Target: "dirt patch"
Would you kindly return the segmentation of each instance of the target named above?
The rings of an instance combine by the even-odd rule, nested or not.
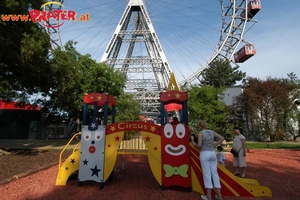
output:
[[[165,200],[200,199],[200,194],[193,192],[188,192],[184,189],[172,188],[163,191],[153,176],[148,163],[147,157],[138,155],[124,155],[125,169],[122,171],[122,160],[119,155],[116,164],[117,171],[114,172],[114,177],[112,181],[107,181],[104,188],[100,190],[98,183],[85,181],[81,187],[77,186],[77,182],[76,178],[69,181],[66,186],[55,186],[55,182],[58,169],[57,165],[30,175],[0,186],[0,200],[27,200],[31,199],[40,200],[57,199],[55,200],[66,199],[84,199],[95,200],[100,198],[104,200],[113,199],[126,200],[130,199],[145,200],[152,200],[161,199]],[[247,155],[247,178],[252,178],[257,180],[260,184],[270,188],[273,194],[273,198],[263,197],[224,197],[224,200],[265,200],[269,199],[276,200],[292,200],[300,199],[299,189],[300,165],[300,150],[260,150],[252,149]],[[46,164],[57,159],[59,152],[55,151],[37,152],[35,151],[31,153],[12,152],[12,160],[8,161],[9,157],[1,156],[0,165],[2,170],[4,160],[12,169],[14,165],[19,171],[30,166],[40,167],[42,164],[36,165],[33,163],[42,162]],[[232,154],[226,154],[226,167],[233,172],[232,163]],[[3,174],[15,174],[10,172],[6,172]],[[6,166],[5,170],[9,171]]]
[[[50,150],[28,149],[5,149],[5,154],[0,155],[0,167],[1,171],[0,176],[0,184],[2,184],[21,177],[27,175],[34,173],[42,169],[48,168],[57,164],[60,156],[61,150]],[[64,160],[70,153],[69,149],[62,157]]]

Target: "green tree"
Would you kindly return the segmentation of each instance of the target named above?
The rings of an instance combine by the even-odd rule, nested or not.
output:
[[[136,100],[132,94],[124,93],[122,93],[119,97],[118,95],[116,109],[117,110],[116,121],[120,122],[125,121],[139,121],[140,119],[140,114],[142,109],[142,105]]]
[[[124,75],[103,63],[98,63],[89,56],[91,55],[82,55],[75,50],[74,43],[70,41],[65,45],[64,50],[60,49],[56,49],[53,53],[53,57],[51,58],[50,65],[54,73],[50,75],[53,79],[53,84],[50,91],[41,95],[50,97],[42,101],[44,106],[52,112],[66,112],[73,115],[81,111],[83,97],[85,93],[92,93],[96,92],[103,93],[107,93],[116,96],[118,96],[122,94],[126,79],[125,75]]]
[[[292,136],[293,140],[295,140],[300,137],[300,109],[299,105],[296,105],[294,101],[297,99],[300,99],[300,81],[294,72],[287,74],[288,78],[286,79],[281,79],[281,84],[286,86],[287,89],[288,87],[289,92],[289,96],[292,101],[289,106],[289,107],[286,108],[286,119],[285,124],[287,133],[287,137],[288,137]]]
[[[142,108],[142,104],[134,98],[134,95],[126,93],[122,93],[119,97],[118,95],[116,109],[117,110],[116,119],[117,122],[130,121],[139,121],[140,119],[140,115]],[[135,132],[133,131],[126,131],[125,130],[123,139],[126,140],[131,139]]]
[[[217,88],[212,86],[204,85],[200,87],[193,85],[186,89],[188,92],[189,97],[188,104],[189,122],[193,130],[199,130],[198,123],[201,118],[207,121],[209,125],[209,128],[214,130],[220,134],[225,135],[226,131],[227,115],[225,110],[227,105],[222,101],[224,94],[224,88]]]
[[[244,77],[245,78],[246,74],[239,70],[238,71],[239,66],[232,67],[229,60],[216,59],[208,65],[210,66],[202,72],[202,77],[203,77],[200,82],[201,84],[205,84],[215,86],[215,87],[230,86],[234,85],[237,81],[241,81]]]
[[[272,142],[283,137],[286,131],[286,124],[288,109],[292,106],[292,101],[290,97],[290,84],[286,84],[286,81],[275,79],[269,77],[265,81],[255,78],[249,77],[247,86],[245,87],[243,92],[236,100],[236,105],[239,105],[239,108],[243,107],[246,114],[247,122],[247,129],[253,139],[270,139]]]
[[[35,93],[48,91],[51,86],[51,76],[48,76],[49,72],[51,75],[51,68],[49,68],[48,59],[48,53],[51,47],[49,35],[44,30],[44,29],[37,24],[31,22],[13,21],[6,21],[0,20],[0,42],[1,46],[0,57],[0,99],[15,100],[27,102],[31,95]],[[40,7],[45,1],[39,0],[34,1],[30,0],[19,1],[3,0],[0,7],[0,12],[2,15],[7,14],[28,14],[28,9],[30,8],[39,9]]]

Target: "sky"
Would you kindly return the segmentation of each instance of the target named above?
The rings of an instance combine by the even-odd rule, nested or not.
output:
[[[187,78],[207,64],[208,61],[214,52],[218,43],[222,27],[221,8],[218,0],[187,0],[183,1],[173,0],[146,0],[147,9],[159,40],[162,46],[172,71],[174,72],[177,80],[179,82]],[[286,78],[288,73],[293,72],[300,78],[300,65],[299,61],[300,51],[300,42],[299,38],[300,34],[300,0],[278,0],[274,1],[270,0],[261,0],[262,8],[255,17],[256,23],[252,22],[247,22],[246,33],[243,38],[245,42],[250,42],[254,44],[256,48],[257,54],[243,63],[239,64],[240,68],[247,76],[259,78],[263,80],[268,77],[279,78]],[[90,21],[84,22],[67,22],[61,26],[60,35],[63,44],[69,40],[77,41],[76,47],[79,52],[83,54],[90,54],[92,58],[99,62],[108,44],[127,5],[128,0],[88,0],[84,1],[78,0],[64,0],[64,9],[75,10],[79,15],[89,13],[90,17]],[[241,43],[238,49],[242,47],[246,43]],[[226,5],[229,0],[222,0]],[[141,46],[140,51],[146,51]]]

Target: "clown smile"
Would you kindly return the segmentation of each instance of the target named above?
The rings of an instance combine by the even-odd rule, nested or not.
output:
[[[179,145],[176,147],[172,146],[171,144],[167,144],[165,147],[165,151],[169,154],[175,156],[179,156],[185,153],[186,151],[186,147],[183,145]]]

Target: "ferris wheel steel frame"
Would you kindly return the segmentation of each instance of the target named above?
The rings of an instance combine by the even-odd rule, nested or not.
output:
[[[197,80],[200,82],[202,71],[209,67],[210,63],[217,58],[229,60],[233,65],[238,66],[232,59],[235,53],[241,42],[248,43],[243,39],[248,22],[258,22],[253,19],[249,19],[247,14],[244,18],[240,17],[240,14],[244,11],[247,13],[248,7],[248,3],[252,0],[219,0],[221,5],[222,17],[222,25],[220,38],[218,43],[214,52],[206,64],[202,66],[199,70],[184,80],[177,83],[180,85],[184,85],[191,84]]]
[[[59,27],[55,28],[55,27],[59,25],[59,20],[52,19],[49,20],[44,22],[43,26],[50,37],[50,41],[52,49],[53,50],[57,48],[61,48],[63,47],[60,35],[60,31]],[[61,6],[64,2],[64,0],[48,0],[48,2],[55,2],[60,4],[50,4],[45,6],[43,10],[47,12],[55,10],[61,10]],[[56,13],[54,12],[53,12],[54,14]],[[59,17],[57,18],[59,19]]]
[[[196,81],[200,82],[202,71],[209,67],[210,63],[216,59],[225,59],[230,61],[233,65],[238,66],[232,59],[235,53],[241,42],[248,43],[243,39],[248,22],[258,22],[252,18],[249,19],[247,13],[243,19],[239,14],[248,10],[248,3],[252,0],[219,0],[221,8],[222,23],[218,45],[217,43],[215,50],[209,60],[197,71],[184,80],[179,82],[178,81],[178,85],[183,85],[192,84]],[[138,97],[139,101],[141,101],[145,107],[152,108],[156,106],[157,102],[153,102],[153,100],[159,97],[160,91],[146,92],[148,91],[140,91]],[[58,47],[62,48],[59,28],[49,28],[45,26],[46,31],[50,36],[51,41],[52,49],[58,48]],[[61,6],[50,4],[47,8],[49,12],[49,10],[57,9],[61,9]],[[64,0],[50,0],[47,2],[58,2],[63,4]],[[58,25],[59,21],[54,22],[47,22],[48,25]]]

